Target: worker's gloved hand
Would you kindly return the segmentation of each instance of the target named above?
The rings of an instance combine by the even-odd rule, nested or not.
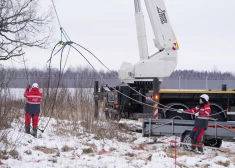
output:
[[[198,111],[195,115],[196,117],[199,116],[199,112]]]
[[[185,111],[182,109],[178,109],[177,112],[179,113],[183,113]]]
[[[29,91],[29,89],[32,87],[30,86],[32,85],[28,84],[26,89]]]

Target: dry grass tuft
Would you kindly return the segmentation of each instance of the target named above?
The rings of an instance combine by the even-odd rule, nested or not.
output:
[[[57,159],[48,159],[48,161],[55,163],[57,163]]]
[[[56,156],[56,157],[60,157],[60,151],[57,151]]]
[[[93,153],[95,152],[91,149],[93,148],[86,148],[88,149],[83,149],[83,153],[86,154]]]
[[[234,157],[231,159],[233,164],[235,163],[235,157]]]
[[[0,151],[0,159],[5,160],[6,160],[10,157],[7,156],[7,152],[5,151]]]
[[[193,157],[196,155],[194,152],[186,151],[179,149],[177,149],[177,156],[186,156],[184,155],[188,156]],[[175,157],[175,148],[169,147],[165,147],[163,151],[165,152],[168,157],[173,158]]]
[[[56,148],[49,148],[42,146],[35,146],[34,149],[40,151],[41,151],[46,154],[53,154],[58,152],[58,149]]]
[[[24,153],[28,155],[31,155],[32,154],[31,150],[26,150]]]
[[[0,159],[5,160],[9,159],[9,155],[10,156],[15,159],[19,159],[19,155],[18,151],[17,151],[14,149],[12,150],[8,152],[7,153],[4,149],[4,151],[0,151]]]
[[[213,158],[219,155],[217,151],[215,152],[214,152],[212,156]]]
[[[68,152],[73,150],[74,149],[68,146],[69,145],[64,145],[61,149],[62,152]]]
[[[216,162],[216,164],[226,167],[228,167],[230,165],[230,161],[228,160],[225,162],[220,161]]]
[[[182,163],[178,163],[177,161],[176,165],[177,165],[181,168],[189,168],[189,167]]]
[[[127,152],[129,153],[125,153],[124,155],[130,157],[134,157],[136,155],[133,153]]]
[[[208,164],[206,164],[202,166],[204,167],[202,168],[208,168],[212,165]]]
[[[87,143],[82,144],[86,146],[87,146],[93,149],[95,153],[95,150],[97,153],[97,146],[96,145],[92,143],[93,144]]]
[[[18,151],[17,151],[14,149],[10,151],[9,154],[10,155],[15,159],[19,158],[19,154]]]

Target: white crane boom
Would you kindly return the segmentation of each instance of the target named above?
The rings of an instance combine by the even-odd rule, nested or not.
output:
[[[148,50],[147,41],[145,25],[143,11],[142,13],[141,7],[141,3],[140,5],[139,0],[134,0],[135,8],[135,14],[136,28],[137,32],[138,44],[139,50],[140,60],[144,60],[148,59],[149,53],[148,55]]]
[[[148,50],[144,18],[141,8],[140,0],[134,0],[135,4],[135,16],[137,33],[138,43],[139,49],[140,61],[133,65],[124,61],[119,71],[119,77],[127,83],[133,83],[136,81],[152,81],[154,77],[159,79],[170,76],[176,67],[177,63],[177,56],[178,44],[174,33],[169,20],[165,5],[163,0],[145,0],[145,3],[148,13],[153,31],[155,36],[154,43],[156,47],[159,51],[154,54],[150,56],[148,54]]]
[[[172,48],[173,43],[177,43],[176,38],[172,28],[170,22],[168,15],[166,11],[166,8],[163,0],[145,0],[145,2],[148,13],[151,23],[152,27],[155,37],[154,42],[156,47],[160,50],[162,50],[166,48]]]

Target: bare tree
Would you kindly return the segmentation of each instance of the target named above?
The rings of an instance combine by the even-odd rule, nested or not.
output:
[[[48,43],[49,38],[51,35],[49,29],[49,24],[52,18],[50,12],[45,13],[39,10],[39,0],[0,0],[0,56],[0,60],[7,60],[13,57],[20,56],[24,53],[21,51],[22,47],[37,47],[44,48]]]

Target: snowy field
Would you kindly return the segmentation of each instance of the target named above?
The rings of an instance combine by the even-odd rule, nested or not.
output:
[[[89,133],[82,125],[79,121],[74,129],[74,123],[67,121],[57,121],[52,118],[44,133],[38,132],[39,138],[35,138],[30,135],[24,133],[23,117],[20,121],[16,121],[12,123],[12,129],[0,130],[0,168],[42,168],[46,167],[65,168],[140,168],[188,168],[235,168],[235,142],[223,142],[222,148],[229,148],[231,152],[223,152],[206,148],[204,155],[198,155],[192,152],[186,151],[181,147],[177,147],[176,164],[175,163],[175,148],[172,148],[170,141],[175,140],[175,136],[159,137],[155,143],[152,138],[146,137],[142,137],[142,134],[130,131],[129,128],[137,127],[141,129],[142,123],[137,121],[125,120],[114,123],[121,126],[118,130],[111,130],[110,127],[113,127],[108,123],[103,121],[95,124],[101,129],[94,133]],[[22,99],[25,89],[10,89],[9,93],[17,99]],[[43,129],[49,119],[42,117],[39,122],[40,129]],[[107,139],[107,134],[119,135],[117,137]],[[70,93],[75,93],[75,89],[69,88]],[[87,91],[92,93],[92,87]],[[179,142],[179,137],[177,137],[177,142]]]
[[[75,136],[65,131],[65,126],[70,127],[70,121],[60,121],[59,126],[53,118],[50,122],[44,133],[39,133],[39,138],[35,138],[30,135],[24,133],[23,125],[23,121],[16,123],[12,123],[12,128],[0,132],[0,136],[7,132],[7,138],[1,141],[0,146],[0,168],[44,168],[48,167],[65,168],[144,168],[175,168],[174,152],[174,148],[171,147],[169,142],[176,138],[172,136],[158,138],[157,142],[153,143],[147,143],[154,141],[150,138],[146,137],[142,137],[142,134],[129,131],[124,129],[122,135],[125,139],[121,141],[115,138],[111,139],[100,138],[99,134],[88,134],[84,128],[79,123],[77,128],[79,133]],[[210,149],[205,149],[205,155],[197,155],[191,152],[185,151],[180,147],[177,148],[177,157],[176,168],[222,168],[226,167],[231,168],[235,168],[235,153],[231,153],[235,151],[235,142],[223,142],[223,147],[232,149],[230,153],[228,153],[217,151]],[[119,124],[126,123],[128,127],[141,127],[141,122],[120,120]],[[49,118],[42,118],[40,121],[40,125],[45,125]],[[109,127],[108,123],[104,122],[100,122],[105,128]]]

